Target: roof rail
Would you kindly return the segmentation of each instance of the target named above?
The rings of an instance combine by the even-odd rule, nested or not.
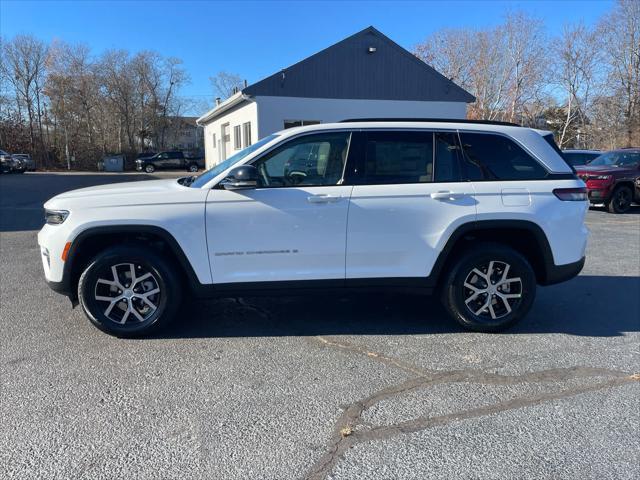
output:
[[[513,126],[520,127],[521,125],[509,122],[484,120],[480,120],[441,118],[353,118],[351,119],[345,119],[338,122],[339,123],[368,122],[428,122],[451,123],[485,124],[490,125],[494,125]]]

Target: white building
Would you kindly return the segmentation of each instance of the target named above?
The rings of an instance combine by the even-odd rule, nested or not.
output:
[[[244,88],[199,118],[197,122],[204,127],[205,156],[208,168],[224,160],[239,150],[272,133],[289,127],[317,123],[334,122],[352,118],[466,118],[466,104],[476,100],[473,96],[374,28],[368,28],[258,82]]]

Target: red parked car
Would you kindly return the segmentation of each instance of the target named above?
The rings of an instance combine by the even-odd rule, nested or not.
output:
[[[577,175],[585,181],[588,191],[588,197],[591,204],[604,204],[611,213],[624,213],[629,210],[633,202],[640,203],[640,148],[626,148],[607,152],[596,158],[586,165],[576,166]]]

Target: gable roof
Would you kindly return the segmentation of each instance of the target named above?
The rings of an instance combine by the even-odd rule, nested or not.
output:
[[[476,101],[473,96],[373,27],[371,26],[301,61],[241,90],[243,94],[253,96],[276,96],[351,99],[370,99],[469,102]],[[370,47],[376,48],[374,52],[369,52]]]
[[[228,110],[257,96],[271,96],[348,99],[427,101],[474,102],[475,97],[370,25],[363,30],[297,63],[242,89],[197,119],[197,123],[202,125],[218,117]],[[369,47],[375,48],[375,52],[369,53]]]

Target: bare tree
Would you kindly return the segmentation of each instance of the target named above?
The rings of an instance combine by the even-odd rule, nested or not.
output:
[[[554,62],[553,79],[564,100],[564,118],[558,133],[560,148],[573,145],[576,140],[567,134],[571,131],[584,131],[588,123],[588,112],[590,105],[591,97],[597,81],[598,68],[601,60],[595,33],[589,30],[582,24],[571,26],[566,26],[562,34],[556,41],[553,53]]]
[[[44,144],[42,124],[42,90],[46,73],[45,66],[47,55],[47,46],[41,41],[32,36],[18,35],[12,39],[2,43],[2,60],[0,66],[3,70],[3,76],[13,86],[19,111],[24,107],[26,111],[29,130],[30,145],[32,150],[44,154]]]
[[[462,29],[446,29],[433,34],[415,48],[415,54],[447,77],[472,93],[476,98],[476,102],[469,107],[469,117],[492,120],[499,119],[514,121],[527,117],[526,106],[528,102],[540,101],[544,81],[545,49],[545,40],[542,22],[521,12],[507,16],[504,23],[493,28],[484,30]]]
[[[521,12],[517,12],[507,16],[504,27],[507,69],[509,73],[509,83],[507,120],[512,122],[521,121],[524,114],[525,105],[539,98],[544,80],[546,67],[548,59],[545,36],[542,23],[539,19],[534,18]]]
[[[227,99],[243,87],[243,79],[237,74],[221,71],[214,76],[209,78],[215,93],[218,98]]]
[[[620,100],[624,114],[625,134],[625,142],[629,147],[635,142],[640,143],[640,2],[636,0],[618,0],[614,9],[601,20],[599,27],[599,33],[602,40],[601,48],[605,55],[605,59],[609,67],[608,83],[610,87],[610,95],[617,96]]]

